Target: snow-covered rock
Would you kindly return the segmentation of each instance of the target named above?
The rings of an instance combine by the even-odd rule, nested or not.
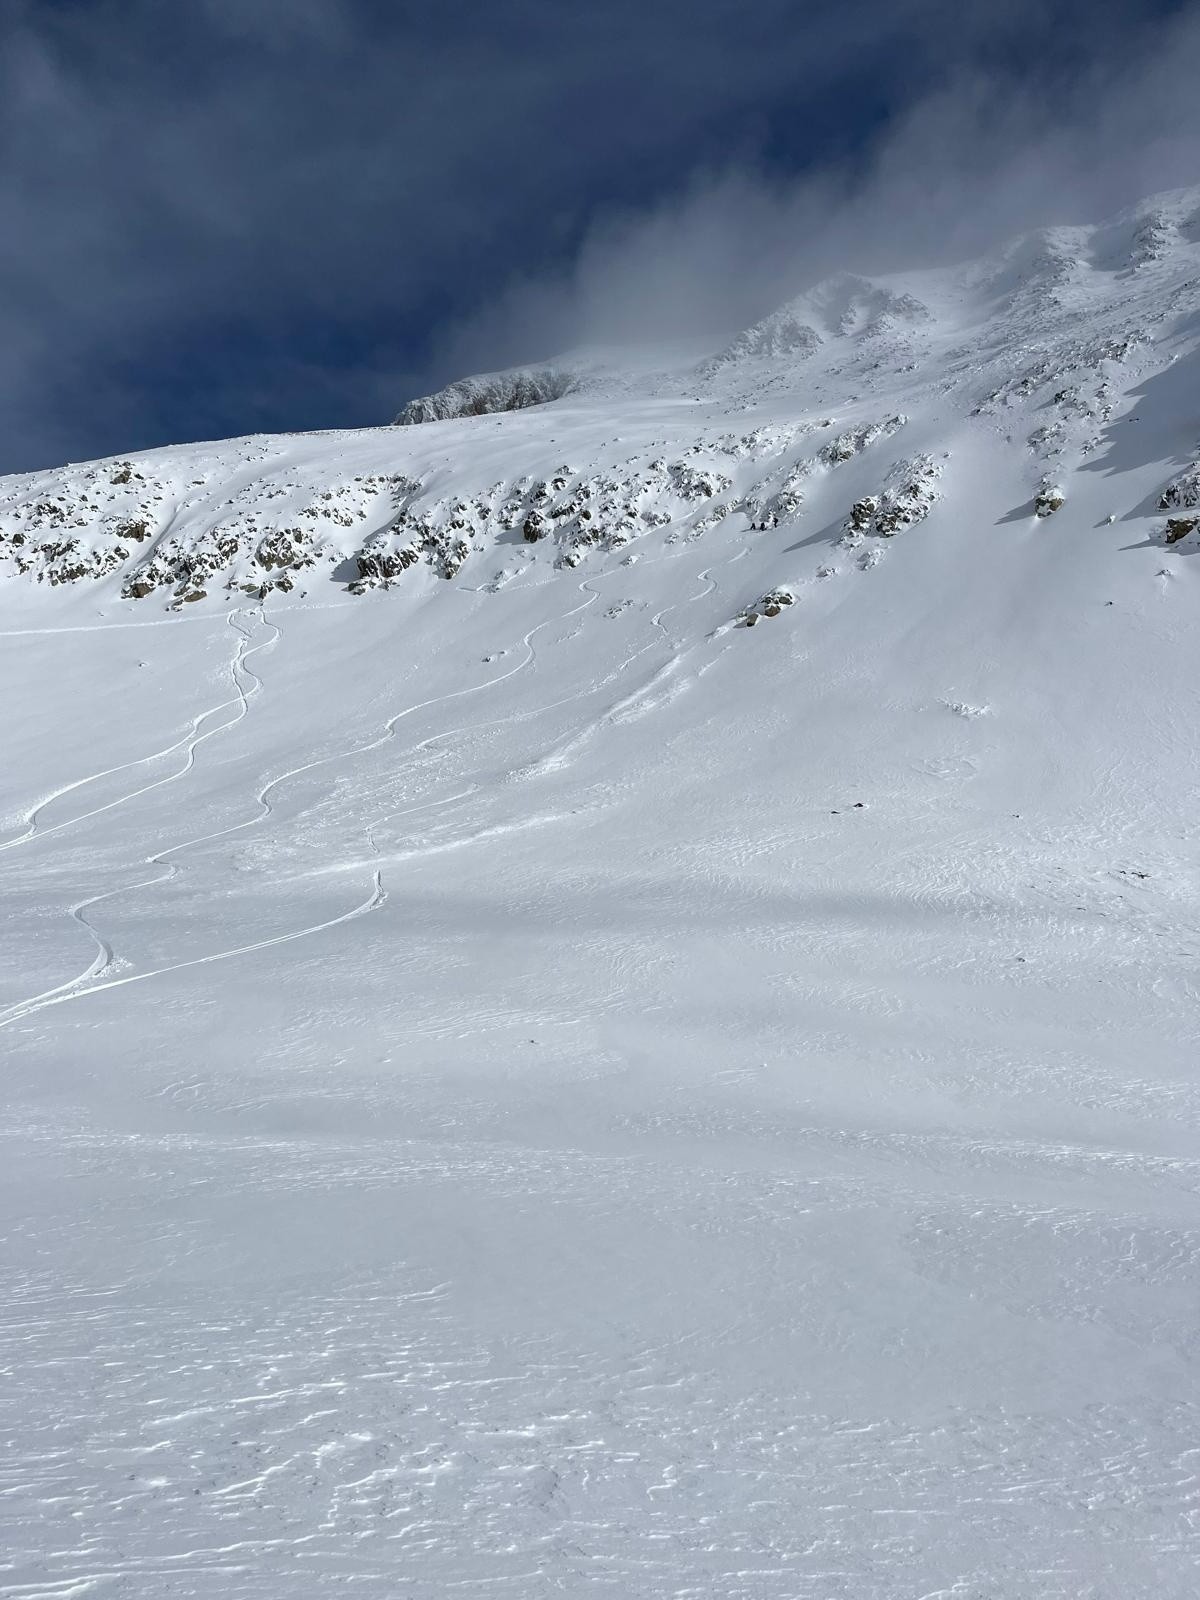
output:
[[[410,425],[521,410],[560,399],[578,387],[579,380],[576,374],[551,368],[523,368],[502,372],[468,377],[452,383],[432,394],[409,400],[395,419],[397,425]]]
[[[1040,519],[1045,519],[1059,512],[1066,503],[1066,492],[1061,485],[1047,478],[1039,487],[1034,499],[1035,514]]]
[[[1164,488],[1159,496],[1158,505],[1161,510],[1178,509],[1189,509],[1200,507],[1200,461],[1195,461],[1171,480]]]
[[[877,493],[865,496],[852,505],[846,521],[845,542],[855,544],[866,534],[888,537],[925,520],[939,496],[938,484],[944,466],[926,453],[895,463],[890,470],[884,485]]]
[[[715,377],[724,367],[752,362],[802,359],[816,351],[822,342],[815,330],[791,307],[783,307],[746,329],[703,365],[702,372],[705,377]]]

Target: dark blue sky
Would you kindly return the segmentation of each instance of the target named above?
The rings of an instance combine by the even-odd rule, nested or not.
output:
[[[1189,152],[1154,144],[1178,74],[1197,65],[1190,8],[1164,2],[908,0],[577,0],[2,0],[0,33],[0,472],[190,438],[386,421],[409,395],[472,365],[543,356],[570,336],[686,330],[687,318],[751,312],[774,285],[797,288],[823,258],[814,243],[827,215],[839,247],[919,249],[972,214],[1046,220],[1048,170],[1061,174],[1064,206],[1133,147],[1152,154],[1121,181],[1184,181]]]

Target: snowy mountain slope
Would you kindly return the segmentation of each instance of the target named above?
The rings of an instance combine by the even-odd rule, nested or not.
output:
[[[961,269],[823,286],[703,359],[653,360],[537,408],[394,428],[179,447],[0,483],[2,720],[0,1045],[5,1055],[5,1483],[0,1594],[309,1596],[352,1582],[360,1593],[787,1597],[1188,1596],[1195,1573],[1198,849],[1195,823],[1200,436],[1200,194],[1164,197],[1099,228],[1057,230]]]

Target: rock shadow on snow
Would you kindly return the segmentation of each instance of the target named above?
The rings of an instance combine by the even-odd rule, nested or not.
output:
[[[358,563],[355,556],[346,556],[335,565],[331,574],[331,581],[343,587],[348,587],[359,580],[360,574]]]
[[[1114,477],[1162,464],[1181,470],[1194,460],[1200,436],[1200,420],[1196,398],[1200,391],[1200,346],[1127,392],[1127,397],[1136,403],[1136,411],[1114,419],[1101,432],[1102,445],[1092,458],[1080,464],[1078,471]],[[1158,486],[1120,517],[1120,521],[1135,521],[1164,514],[1158,502],[1162,486]],[[1184,335],[1200,332],[1200,313],[1177,330]]]
[[[1037,503],[1035,497],[1030,499],[1006,513],[996,521],[995,526],[1001,526],[1017,523],[1030,522],[1038,520]]]

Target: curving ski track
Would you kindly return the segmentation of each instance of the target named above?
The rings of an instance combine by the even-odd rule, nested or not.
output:
[[[340,926],[378,909],[388,899],[378,869],[372,876],[372,891],[366,900],[338,916],[285,933],[182,961],[100,982],[87,983],[83,976],[64,991],[64,985],[0,1012],[0,1028],[6,1027],[40,1011],[94,994],[135,984],[172,973],[213,964],[300,939]],[[95,960],[88,972],[101,972],[113,959],[111,949],[87,922],[76,915],[76,919],[92,933],[106,959],[98,969]],[[102,896],[86,905],[111,896]]]
[[[270,796],[290,780],[326,766],[341,766],[394,740],[399,724],[420,712],[493,689],[536,665],[535,636],[586,611],[600,597],[593,585],[620,572],[616,569],[583,579],[577,587],[586,597],[582,603],[534,626],[519,641],[526,655],[507,671],[466,688],[414,703],[387,718],[377,738],[291,768],[268,781],[255,797],[256,815],[240,822],[168,845],[146,858],[147,865],[168,867],[167,872],[115,888],[67,907],[67,914],[88,932],[98,951],[83,973],[0,1011],[0,1029],[50,1007],[109,989],[238,956],[335,927],[382,905],[386,898],[376,869],[372,897],[348,913],[289,933],[115,979],[97,982],[118,960],[116,952],[83,912],[125,894],[174,880],[180,867],[171,857],[255,826],[274,815]],[[28,815],[28,832],[0,848],[42,839],[129,804],[152,791],[184,779],[195,765],[196,752],[206,741],[237,726],[249,712],[251,699],[264,689],[263,678],[247,664],[252,656],[279,643],[282,629],[259,608],[257,618],[272,630],[272,637],[257,644],[242,626],[240,609],[230,613],[226,621],[240,636],[229,670],[235,697],[198,715],[188,735],[165,750],[81,779],[46,798]],[[37,816],[55,799],[104,777],[171,754],[186,743],[186,759],[178,771],[104,805],[48,828],[37,828]],[[603,680],[533,711],[453,729],[441,729],[406,752],[412,754],[431,743],[471,729],[506,726],[592,694],[653,647],[653,641],[626,658]],[[678,668],[677,654],[658,668],[645,685],[616,701],[595,725],[622,720]],[[445,809],[477,792],[475,785],[449,796],[378,815],[364,830],[377,860],[380,854],[373,835],[387,822],[422,811]],[[529,772],[556,769],[595,733],[595,727],[569,739],[565,748],[540,759]],[[387,859],[398,862],[453,847],[443,842],[424,851],[389,853]],[[198,731],[205,721],[232,705],[237,714],[216,728]],[[675,647],[661,621],[676,605],[659,610],[650,620],[670,649]],[[708,586],[683,603],[704,599],[717,588],[709,568],[697,575]],[[471,843],[508,830],[489,826],[462,842]],[[360,863],[353,861],[321,871],[356,870]],[[663,554],[647,565],[674,559]]]
[[[37,803],[25,816],[26,832],[0,843],[0,852],[59,834],[82,823],[126,806],[141,797],[185,777],[194,766],[196,749],[209,739],[237,725],[246,716],[250,697],[262,688],[262,680],[246,664],[250,657],[275,644],[280,631],[259,612],[259,617],[272,631],[272,637],[256,645],[250,643],[251,636],[240,625],[240,611],[233,610],[226,621],[240,636],[229,669],[235,696],[197,714],[186,734],[162,749],[113,767],[89,774],[57,789]],[[93,809],[47,827],[38,825],[42,813],[57,800],[103,779],[164,758],[185,747],[185,761],[178,770]],[[199,732],[205,721],[233,707],[236,715],[218,727]],[[242,677],[253,679],[253,688],[247,692]]]

